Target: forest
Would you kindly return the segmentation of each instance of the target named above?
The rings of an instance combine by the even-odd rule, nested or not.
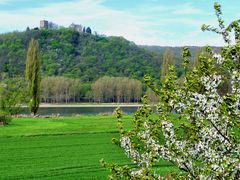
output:
[[[25,72],[26,56],[28,44],[31,38],[38,40],[40,48],[42,81],[41,84],[41,98],[42,102],[50,103],[71,102],[138,102],[143,94],[147,92],[150,96],[154,98],[153,96],[143,83],[143,77],[147,74],[153,77],[156,83],[160,85],[163,74],[160,73],[164,65],[163,61],[170,59],[172,64],[176,65],[178,78],[182,76],[183,70],[181,66],[182,61],[181,56],[181,47],[139,46],[121,37],[108,37],[104,35],[81,33],[68,28],[62,28],[57,30],[41,29],[28,29],[22,32],[13,32],[0,35],[0,76],[1,84],[6,84],[9,80],[18,78],[23,79]],[[193,51],[193,62],[197,59],[197,55],[201,52],[201,47],[190,47]],[[110,88],[111,93],[107,93],[106,87]],[[127,83],[128,87],[124,87],[123,83]],[[138,92],[134,94],[133,89]],[[101,94],[100,92],[106,92]]]
[[[16,75],[22,75],[24,72],[26,56],[26,50],[31,37],[39,41],[41,51],[42,69],[43,74],[47,76],[62,76],[74,78],[79,78],[84,82],[91,82],[105,75],[110,76],[128,77],[136,79],[140,79],[147,73],[151,74],[153,77],[158,78],[158,70],[161,64],[161,58],[155,54],[137,46],[132,42],[128,41],[121,37],[107,37],[103,35],[82,33],[66,28],[55,30],[44,29],[42,30],[29,30],[22,32],[13,32],[0,35],[0,67],[1,77],[12,77]]]

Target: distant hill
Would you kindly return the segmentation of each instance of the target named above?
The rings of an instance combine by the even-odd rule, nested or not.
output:
[[[142,45],[138,47],[140,47],[144,48],[144,49],[149,51],[152,52],[162,55],[166,50],[167,49],[169,48],[173,50],[175,57],[176,57],[180,58],[183,48],[184,47],[178,47],[162,46],[150,46]],[[197,46],[191,46],[189,47],[191,52],[192,57],[194,57],[196,55],[197,51],[198,51],[203,48],[205,47]],[[220,47],[217,47],[215,46],[211,48],[215,49],[213,50],[215,51],[219,51]]]
[[[159,71],[162,60],[161,56],[138,46],[131,42],[121,37],[108,37],[100,35],[93,35],[85,33],[81,33],[67,28],[56,30],[30,30],[22,32],[15,32],[3,34],[0,35],[0,68],[1,76],[9,76],[22,75],[24,74],[26,54],[28,43],[31,38],[38,39],[40,44],[42,60],[42,67],[43,75],[50,76],[58,76],[77,77],[86,82],[91,82],[105,75],[112,76],[124,76],[138,79],[142,79],[143,76],[148,73],[157,79],[159,79]]]

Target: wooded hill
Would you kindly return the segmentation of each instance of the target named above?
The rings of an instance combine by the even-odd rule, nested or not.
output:
[[[93,35],[85,33],[79,33],[73,30],[66,28],[56,30],[30,30],[22,32],[14,32],[0,35],[0,67],[1,77],[5,76],[10,77],[17,75],[23,75],[24,73],[27,47],[31,38],[39,39],[42,59],[42,74],[46,76],[63,76],[75,78],[79,78],[84,82],[92,82],[105,75],[110,76],[128,77],[136,79],[142,79],[143,76],[148,73],[158,80],[159,76],[159,71],[162,60],[160,56],[148,51],[121,37],[108,37],[101,35]]]
[[[175,57],[176,58],[181,59],[181,55],[183,50],[183,47],[178,47],[162,46],[156,46],[152,45],[154,46],[140,45],[142,46],[138,46],[144,48],[146,50],[157,54],[161,56],[165,53],[167,49],[171,49],[172,50]],[[204,49],[204,47],[196,46],[190,46],[190,51],[192,55],[192,57],[193,59],[196,55],[197,54]],[[219,49],[222,47],[212,46],[213,50],[217,52],[221,50]]]
[[[74,78],[79,78],[84,82],[92,82],[104,76],[127,77],[142,80],[142,77],[146,74],[151,74],[158,81],[164,52],[171,47],[176,64],[180,66],[181,62],[181,55],[182,47],[143,46],[138,46],[122,37],[107,37],[103,35],[82,33],[73,30],[68,28],[64,28],[56,30],[50,30],[46,29],[40,30],[27,30],[23,32],[13,32],[4,34],[0,34],[0,78],[5,77],[12,77],[18,75],[23,75],[25,68],[26,52],[30,39],[33,38],[38,39],[40,45],[42,60],[42,71],[45,76],[62,76]],[[194,57],[201,47],[190,47],[191,50]]]
[[[145,74],[150,74],[159,85],[161,78],[161,66],[164,59],[170,59],[177,67],[177,74],[179,78],[183,71],[181,67],[182,60],[181,55],[182,47],[176,47],[144,46],[139,46],[121,37],[107,37],[103,35],[83,33],[78,32],[68,28],[63,28],[56,30],[40,29],[27,30],[23,32],[13,32],[0,35],[0,79],[4,84],[5,80],[18,76],[24,77],[26,57],[26,53],[29,41],[33,38],[39,41],[41,51],[42,67],[42,73],[41,94],[43,102],[79,102],[84,101],[107,102],[134,102],[139,101],[141,96],[146,92],[152,99],[156,99],[150,91],[141,82]],[[193,54],[192,60],[196,59],[195,54],[199,54],[201,47],[191,47]]]

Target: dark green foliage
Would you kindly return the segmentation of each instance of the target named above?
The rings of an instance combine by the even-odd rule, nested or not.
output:
[[[12,118],[8,115],[9,114],[3,111],[0,111],[0,125],[8,125],[10,123],[11,119]]]
[[[41,48],[43,74],[49,76],[63,76],[79,78],[84,82],[92,82],[103,76],[109,76],[128,77],[141,80],[145,74],[149,74],[160,83],[159,74],[159,68],[161,67],[164,51],[169,48],[173,51],[178,77],[183,73],[183,69],[180,67],[182,60],[180,56],[183,47],[138,46],[121,37],[107,37],[103,35],[94,35],[86,33],[79,33],[71,29],[65,28],[57,30],[50,30],[46,29],[40,30],[30,30],[23,32],[14,32],[0,35],[0,79],[4,77],[12,77],[16,75],[21,75],[24,73],[26,56],[28,44],[31,38],[38,40]],[[190,47],[191,51],[195,56],[195,52],[201,47]],[[214,49],[219,49],[215,47]]]
[[[31,38],[38,40],[41,48],[43,74],[49,76],[57,76],[78,77],[84,82],[92,82],[105,75],[111,76],[128,77],[141,80],[144,74],[151,74],[155,79],[159,79],[159,66],[161,59],[154,54],[143,49],[121,37],[107,37],[100,35],[94,35],[86,33],[79,33],[71,29],[63,28],[58,30],[32,30],[24,32],[17,32],[4,34],[0,35],[0,77],[6,76],[7,77],[18,75],[22,75],[24,72],[27,46]]]
[[[31,113],[36,114],[38,110],[40,102],[40,89],[41,75],[40,71],[41,71],[40,57],[39,52],[39,45],[37,40],[31,39],[30,43],[29,44],[27,55],[26,66],[26,78],[28,85],[28,91],[30,99],[29,104],[29,108]]]

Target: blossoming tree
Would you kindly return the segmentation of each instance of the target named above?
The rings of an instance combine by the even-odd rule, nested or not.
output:
[[[206,52],[211,56],[205,57],[204,52],[199,58],[199,66],[189,70],[190,52],[188,48],[184,48],[182,56],[185,70],[185,79],[183,84],[178,83],[174,67],[169,67],[169,72],[160,90],[156,87],[150,76],[145,76],[144,80],[149,87],[159,96],[160,101],[157,106],[158,117],[153,116],[151,108],[147,103],[146,97],[143,98],[144,105],[137,111],[134,117],[134,126],[132,130],[128,132],[124,131],[121,119],[121,109],[116,109],[121,136],[119,141],[115,141],[125,150],[127,156],[131,157],[135,166],[121,166],[108,164],[102,160],[103,166],[110,168],[112,173],[109,178],[140,179],[164,179],[158,173],[156,165],[162,159],[168,160],[178,166],[181,171],[177,174],[171,176],[171,178],[210,179],[240,179],[240,144],[239,140],[240,120],[240,25],[239,27],[240,20],[232,22],[228,27],[224,27],[224,22],[221,17],[221,7],[216,2],[214,6],[219,24],[219,28],[215,28],[207,25],[203,25],[202,29],[215,32],[222,35],[226,45],[219,53],[214,53],[210,47],[206,47]],[[222,86],[225,82],[230,83],[230,87],[225,93],[220,93]],[[235,37],[235,42],[231,43],[230,33],[233,32]]]

